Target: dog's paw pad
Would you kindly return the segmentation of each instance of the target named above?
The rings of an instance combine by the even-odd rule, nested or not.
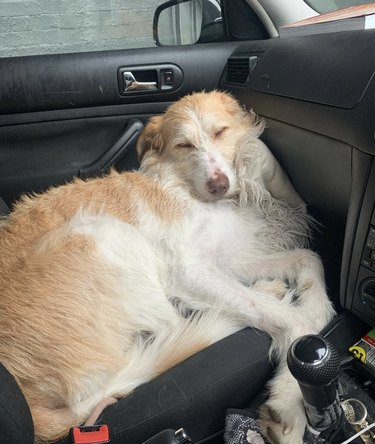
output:
[[[283,299],[288,289],[288,286],[285,281],[277,279],[269,280],[265,280],[261,279],[261,280],[256,281],[252,288],[257,291],[268,294],[280,300]]]

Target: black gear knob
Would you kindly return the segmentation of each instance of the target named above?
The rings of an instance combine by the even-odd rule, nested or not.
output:
[[[307,335],[299,338],[293,342],[289,349],[287,357],[287,363],[290,371],[298,382],[303,395],[306,413],[310,426],[319,431],[324,431],[340,420],[342,410],[341,410],[338,396],[337,387],[338,376],[340,365],[340,356],[337,350],[329,340],[319,335]]]

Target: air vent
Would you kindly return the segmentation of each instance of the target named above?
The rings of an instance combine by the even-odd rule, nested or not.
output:
[[[231,57],[228,59],[226,79],[227,83],[245,84],[248,79],[249,73],[249,57]]]

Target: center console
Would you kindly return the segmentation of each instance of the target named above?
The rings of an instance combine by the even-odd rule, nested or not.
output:
[[[365,429],[369,425],[375,422],[375,374],[372,368],[365,361],[361,356],[356,356],[348,351],[359,342],[361,338],[367,334],[372,327],[353,316],[349,313],[345,313],[338,316],[322,333],[338,351],[340,357],[341,365],[338,375],[337,382],[339,400],[343,414],[343,418],[345,422],[345,426],[341,423],[340,427],[343,427],[342,433],[327,440],[323,439],[314,441],[311,436],[309,442],[320,443],[339,444]],[[350,442],[356,444],[375,444],[375,427]],[[339,428],[336,424],[332,429]]]
[[[341,290],[341,305],[351,312],[357,317],[371,326],[375,326],[375,192],[375,168],[373,157],[362,153],[357,159],[357,165],[358,175],[364,177],[353,177],[353,186],[345,237],[345,247],[343,260]]]
[[[375,421],[375,366],[371,365],[371,361],[375,359],[375,340],[367,336],[365,341],[358,343],[375,325],[375,162],[373,156],[362,151],[353,149],[352,166],[352,183],[345,235],[345,241],[341,271],[340,298],[341,305],[346,311],[335,319],[324,331],[323,335],[329,339],[339,350],[342,364],[338,380],[341,401],[349,398],[349,403],[345,404],[347,410],[345,414],[353,424],[350,436]],[[375,427],[371,431],[351,442],[360,443],[375,443]],[[351,347],[352,353],[348,352]]]

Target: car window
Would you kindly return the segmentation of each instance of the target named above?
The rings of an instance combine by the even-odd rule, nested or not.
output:
[[[118,49],[137,48],[155,46],[153,31],[153,21],[155,10],[167,0],[4,0],[0,0],[0,57],[64,53]],[[186,21],[187,11],[190,16],[195,18],[194,27],[198,26],[200,21],[205,18],[202,14],[202,1],[207,5],[204,10],[205,14],[209,8],[215,12],[214,20],[221,20],[221,8],[219,0],[193,0],[190,5],[182,3],[171,9],[163,17],[163,38],[168,42],[173,40],[173,26],[183,26],[187,35],[196,33]]]
[[[0,0],[0,58],[20,56],[73,53],[82,52],[154,47],[160,45],[182,45],[228,41],[253,40],[268,38],[269,34],[263,23],[246,0]]]
[[[144,1],[116,1],[64,0],[59,1],[43,0],[39,1],[21,0],[1,0],[0,5],[0,57],[60,53],[129,47],[149,46],[153,44],[151,27],[153,12],[159,2],[154,0]]]

